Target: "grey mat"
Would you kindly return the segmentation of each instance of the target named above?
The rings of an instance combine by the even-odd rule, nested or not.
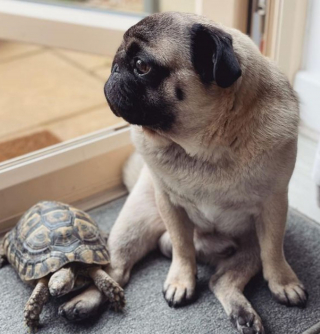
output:
[[[111,311],[102,311],[100,315],[82,323],[72,324],[57,316],[57,308],[67,297],[60,300],[51,300],[44,309],[41,320],[43,326],[38,334],[85,334],[89,333],[102,334],[151,334],[155,333],[172,334],[188,333],[205,334],[231,334],[235,333],[219,303],[208,289],[208,281],[214,269],[199,265],[198,300],[191,305],[178,309],[170,309],[165,302],[161,292],[163,283],[171,262],[156,251],[136,266],[129,284],[126,289],[127,307],[123,314],[116,314]],[[289,308],[277,304],[271,297],[266,285],[261,276],[256,277],[249,285],[246,290],[246,295],[261,316],[268,334],[301,334],[320,320],[320,228],[310,221],[295,212],[291,211],[289,215],[288,231],[286,235],[285,250],[288,260],[305,285],[310,295],[310,300],[306,309]],[[22,283],[9,265],[0,271],[0,333],[6,333],[19,334],[26,333],[23,323],[23,309],[32,289]],[[109,231],[125,199],[120,199],[109,204],[92,211],[92,215],[103,229]]]

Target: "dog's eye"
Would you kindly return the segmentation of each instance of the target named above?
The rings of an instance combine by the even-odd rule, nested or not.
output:
[[[141,59],[137,59],[135,62],[135,68],[139,76],[145,75],[149,73],[151,69],[151,66],[141,60]]]

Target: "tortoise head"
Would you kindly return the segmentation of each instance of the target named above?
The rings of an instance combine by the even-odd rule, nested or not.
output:
[[[53,274],[50,279],[48,285],[50,293],[52,296],[59,297],[64,295],[72,291],[75,283],[76,275],[76,268],[74,264],[73,264],[63,267]]]

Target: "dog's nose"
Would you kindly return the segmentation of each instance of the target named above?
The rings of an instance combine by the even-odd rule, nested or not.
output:
[[[119,70],[119,66],[116,62],[116,65],[115,63],[112,69],[112,74],[121,72]]]

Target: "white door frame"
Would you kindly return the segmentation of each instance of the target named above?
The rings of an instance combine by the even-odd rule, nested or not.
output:
[[[293,83],[295,75],[301,66],[303,49],[304,38],[306,26],[308,3],[309,0],[267,0],[267,14],[266,41],[264,54],[274,60],[288,77],[291,84]]]
[[[5,189],[57,171],[96,157],[108,153],[126,146],[130,144],[130,132],[127,123],[119,123],[118,125],[110,127],[55,145],[39,150],[30,153],[4,162],[0,164],[0,191]]]

